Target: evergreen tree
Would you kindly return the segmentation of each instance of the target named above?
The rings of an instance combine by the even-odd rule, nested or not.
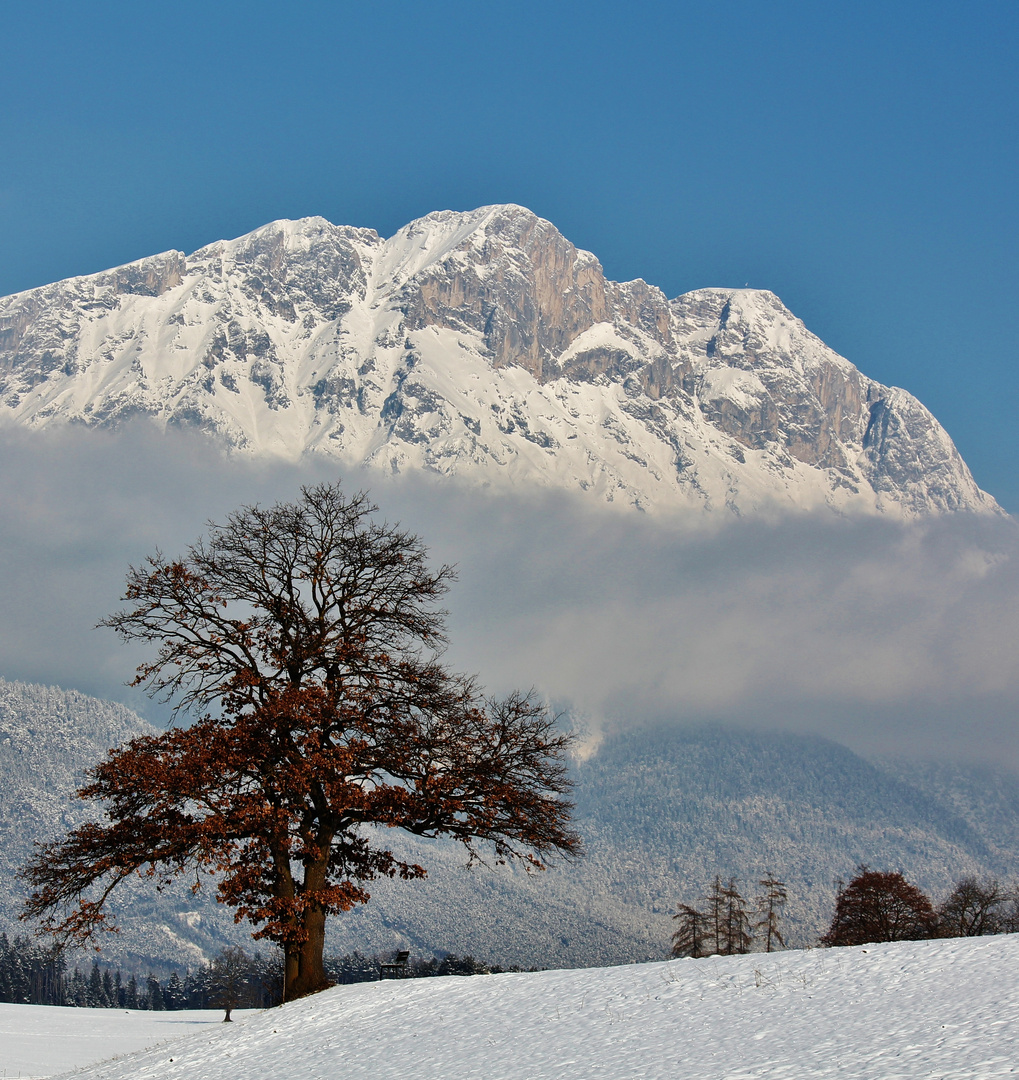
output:
[[[104,991],[102,974],[97,964],[94,960],[88,982],[88,1001],[89,1007],[98,1008],[104,1008],[109,1007],[111,1003]]]
[[[412,958],[408,964],[408,977],[415,978],[425,978],[437,976],[440,963],[437,957],[433,956],[427,959],[421,958]]]
[[[42,1004],[61,1005],[65,1003],[66,987],[66,964],[58,947],[45,949],[38,945],[27,946],[27,962],[30,980],[30,999],[33,1003]]]
[[[450,953],[439,964],[436,974],[441,976],[452,975],[462,976],[488,973],[488,968],[469,955],[461,957],[456,954]]]
[[[0,933],[0,1002],[13,1003],[13,988],[11,984],[12,951],[6,933]]]
[[[15,948],[11,950],[10,970],[11,1002],[18,1004],[26,1004],[31,1002],[31,985],[29,969],[22,949]]]
[[[67,997],[67,1004],[74,1007],[89,1007],[89,994],[88,983],[79,968],[75,967],[74,971],[69,981]]]
[[[206,977],[206,971],[200,970],[195,973],[187,972],[184,981],[184,988],[186,1003],[185,1007],[189,1009],[200,1009],[208,1007],[206,988],[207,984]]]
[[[184,985],[177,972],[173,970],[162,993],[164,1005],[167,1010],[180,1010],[187,1007],[187,1003]]]
[[[327,963],[327,970],[330,977],[337,983],[345,985],[379,980],[381,976],[380,971],[380,962],[377,957],[371,957],[361,954],[357,949],[351,953],[336,957],[331,957]]]
[[[59,947],[54,946],[50,951],[51,990],[50,1003],[56,1005],[64,1005],[66,997],[66,962]]]

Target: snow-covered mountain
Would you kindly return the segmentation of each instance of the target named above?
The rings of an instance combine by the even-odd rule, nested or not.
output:
[[[726,509],[737,514],[782,507],[920,515],[957,509],[996,511],[996,503],[978,488],[946,432],[914,397],[870,380],[813,335],[768,291],[703,288],[672,300],[644,281],[606,281],[600,263],[526,208],[508,205],[429,214],[385,240],[372,230],[333,225],[321,218],[274,222],[238,239],[213,243],[188,256],[174,250],[96,275],[74,278],[0,300],[0,415],[33,427],[69,421],[113,428],[136,416],[208,431],[236,451],[288,457],[320,453],[394,472],[420,468],[473,481],[587,490],[611,502],[647,509]]]

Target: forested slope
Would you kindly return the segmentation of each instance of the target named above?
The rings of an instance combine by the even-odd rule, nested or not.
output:
[[[28,926],[17,921],[26,887],[16,874],[32,856],[34,843],[47,840],[88,819],[91,808],[73,796],[86,768],[100,759],[111,746],[155,730],[130,709],[71,690],[0,680],[0,930],[11,935],[27,933]],[[104,939],[102,957],[136,969],[194,965],[227,942],[243,941],[246,935],[239,935],[228,912],[202,898],[193,898],[185,882],[159,895],[148,881],[126,882],[111,906],[123,931]]]
[[[428,881],[373,883],[371,903],[333,920],[327,952],[382,952],[396,948],[472,954],[488,962],[532,967],[622,963],[665,956],[676,902],[698,903],[715,874],[740,877],[751,897],[759,878],[771,872],[787,882],[786,930],[790,945],[809,945],[822,933],[832,912],[836,877],[849,878],[858,863],[900,871],[937,899],[963,874],[994,875],[1006,881],[1019,875],[1019,779],[1006,773],[944,765],[866,761],[840,745],[815,737],[662,726],[621,732],[605,738],[590,757],[574,763],[577,826],[586,843],[585,857],[534,876],[502,866],[465,869],[463,852],[452,844],[389,836],[385,839],[429,868]],[[32,843],[79,823],[88,809],[69,797],[83,770],[110,746],[151,728],[127,709],[73,692],[0,681],[0,930],[24,932],[15,921],[23,889],[14,872],[30,857]],[[129,965],[193,964],[228,941],[252,943],[207,889],[194,898],[184,884],[158,897],[148,883],[136,882],[117,904],[126,932],[107,946],[107,955]]]

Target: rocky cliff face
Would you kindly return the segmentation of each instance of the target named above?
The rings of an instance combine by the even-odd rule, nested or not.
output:
[[[479,481],[579,488],[641,509],[722,509],[739,514],[776,507],[918,514],[960,509],[995,511],[994,501],[978,489],[947,434],[915,398],[872,381],[818,340],[768,291],[705,289],[670,300],[644,281],[608,282],[595,256],[574,247],[554,226],[517,206],[496,206],[465,213],[431,213],[385,241],[373,231],[332,225],[321,218],[275,222],[237,240],[217,242],[188,256],[173,251],[94,276],[72,279],[0,300],[0,414],[34,426],[70,421],[110,427],[142,413],[165,425],[199,426],[238,451],[275,455],[327,454],[393,471],[420,468]]]

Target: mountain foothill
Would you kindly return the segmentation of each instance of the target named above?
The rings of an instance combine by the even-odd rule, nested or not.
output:
[[[935,897],[949,892],[955,879],[965,875],[1007,877],[1019,853],[1019,779],[983,769],[867,761],[836,743],[816,737],[660,726],[618,732],[603,739],[592,754],[574,762],[576,825],[586,844],[586,857],[535,876],[505,868],[468,869],[455,843],[405,838],[394,849],[430,869],[424,882],[374,882],[371,902],[331,922],[329,952],[383,954],[397,949],[479,956],[503,965],[590,966],[665,957],[677,900],[698,900],[717,873],[752,883],[772,873],[787,882],[786,939],[791,946],[813,944],[830,921],[837,880],[863,861],[897,867]],[[57,688],[0,680],[0,930],[12,937],[26,930],[17,920],[24,888],[15,871],[29,860],[34,843],[83,822],[88,809],[72,796],[84,770],[114,744],[154,729],[126,707]],[[213,881],[193,896],[186,883],[158,894],[138,880],[114,904],[122,932],[103,944],[102,959],[140,970],[195,967],[226,945],[252,945],[225,908],[215,902]]]

